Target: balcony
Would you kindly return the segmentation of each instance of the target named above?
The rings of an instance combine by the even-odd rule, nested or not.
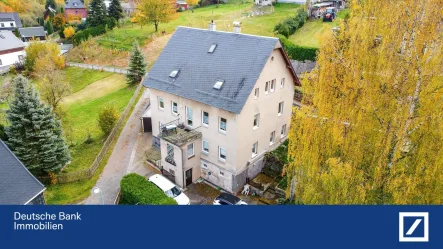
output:
[[[192,129],[186,127],[182,124],[177,125],[169,123],[164,125],[160,127],[161,132],[159,136],[162,139],[166,141],[179,147],[197,139],[201,138],[202,136],[201,132],[200,132],[196,130],[198,128]]]

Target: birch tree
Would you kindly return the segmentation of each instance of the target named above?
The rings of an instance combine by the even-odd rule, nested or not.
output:
[[[289,155],[290,162],[285,171],[290,178],[295,177],[297,200],[303,203],[422,204],[443,204],[443,45],[443,0],[416,1],[412,0],[394,1],[352,1],[350,19],[342,22],[338,32],[328,32],[322,36],[317,68],[302,82],[305,94],[303,102],[312,104],[301,108],[293,117],[290,134]]]

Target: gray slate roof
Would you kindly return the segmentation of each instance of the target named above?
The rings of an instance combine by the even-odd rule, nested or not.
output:
[[[85,8],[85,7],[81,0],[69,0],[65,5],[65,9],[76,9]],[[76,6],[75,4],[76,2]]]
[[[46,189],[26,168],[19,160],[9,149],[1,139],[0,142],[0,204],[25,204],[31,200],[37,195]]]
[[[25,47],[24,43],[11,32],[13,31],[7,31],[3,30],[5,31],[0,31],[0,51],[18,48],[23,47]]]
[[[0,12],[0,21],[8,21],[12,20],[15,21],[16,25],[16,28],[21,28],[22,26],[21,20],[20,19],[18,13],[14,12],[9,13],[7,12]]]
[[[19,32],[22,38],[23,37],[45,37],[46,35],[46,34],[43,27],[39,26],[40,27],[33,27],[23,28],[19,28]]]
[[[279,42],[278,38],[256,36],[183,27],[178,27],[142,84],[147,87],[155,89],[196,101],[235,113],[240,113],[244,105],[263,69],[271,53]],[[218,79],[225,82],[220,90],[212,88]],[[176,79],[170,78],[169,75],[175,68],[180,70]],[[212,44],[217,44],[214,53],[207,53]]]

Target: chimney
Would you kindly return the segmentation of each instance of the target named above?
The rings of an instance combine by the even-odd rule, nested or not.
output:
[[[234,33],[241,33],[241,22],[235,21],[233,23],[234,29]]]
[[[216,31],[216,25],[212,19],[211,23],[209,23],[209,30],[212,31]]]

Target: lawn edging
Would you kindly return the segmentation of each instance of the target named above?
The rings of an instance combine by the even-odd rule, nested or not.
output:
[[[130,115],[133,109],[134,104],[138,98],[143,85],[140,83],[137,87],[131,99],[127,105],[124,110],[120,115],[120,117],[118,121],[108,136],[102,147],[102,148],[89,168],[83,170],[67,173],[60,173],[55,175],[52,179],[49,177],[38,177],[40,181],[44,182],[59,183],[68,183],[91,178],[94,174],[105,156],[110,148],[115,138],[119,135],[119,131],[126,122],[128,115]]]

